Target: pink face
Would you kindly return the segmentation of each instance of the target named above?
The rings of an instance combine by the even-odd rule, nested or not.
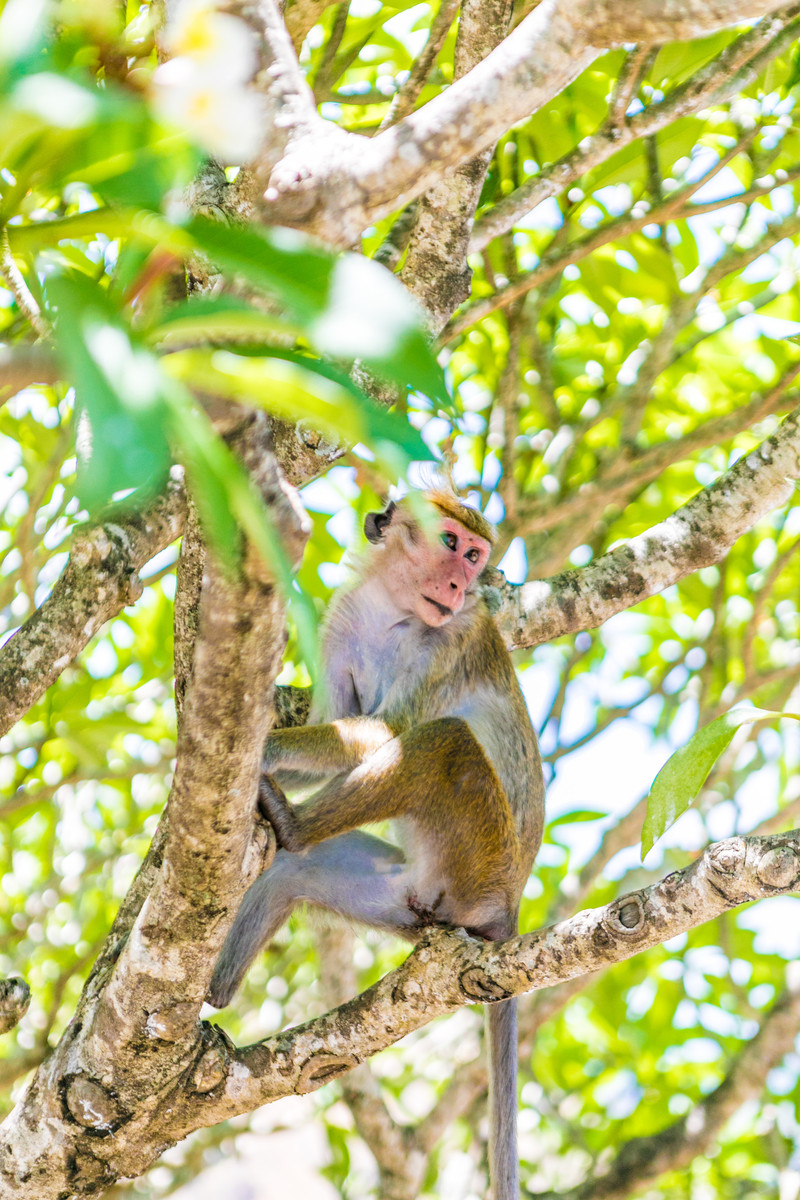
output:
[[[428,547],[428,553],[418,583],[416,614],[426,624],[433,627],[442,626],[463,608],[466,594],[488,561],[491,545],[487,540],[469,531],[456,520],[444,517],[438,540]]]

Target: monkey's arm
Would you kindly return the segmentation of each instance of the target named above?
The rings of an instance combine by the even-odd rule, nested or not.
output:
[[[262,765],[265,772],[278,778],[291,776],[291,783],[297,783],[300,777],[311,781],[350,771],[372,753],[396,736],[397,730],[379,718],[359,716],[345,718],[323,725],[310,725],[279,730],[271,734],[266,743]]]

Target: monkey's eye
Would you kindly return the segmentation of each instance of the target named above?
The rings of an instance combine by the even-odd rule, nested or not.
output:
[[[471,548],[465,555],[464,557],[473,564],[478,562],[480,557],[479,552],[476,548]]]
[[[457,546],[457,537],[451,532],[443,532],[441,535],[441,539],[444,545],[452,551],[455,551]]]

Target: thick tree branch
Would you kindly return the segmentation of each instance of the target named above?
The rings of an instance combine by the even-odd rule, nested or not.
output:
[[[158,1105],[177,1086],[203,1096],[213,1084],[221,1039],[196,1020],[216,957],[245,888],[267,864],[275,847],[271,828],[254,819],[263,745],[271,717],[271,683],[279,667],[284,635],[284,611],[267,566],[247,548],[242,579],[226,578],[210,556],[205,563],[191,673],[179,734],[176,772],[160,854],[149,855],[148,889],[133,887],[140,906],[129,934],[118,923],[84,990],[77,1016],[49,1062],[47,1080],[31,1090],[6,1123],[0,1170],[9,1181],[9,1196],[53,1197],[92,1189],[147,1168],[163,1144],[163,1116]],[[270,508],[285,548],[299,560],[309,524],[268,450],[269,422],[259,413],[238,440],[245,463]],[[37,1113],[38,1135],[16,1141],[17,1122],[35,1124],[29,1113]],[[101,1149],[96,1139],[112,1132],[117,1136]]]
[[[606,49],[634,41],[662,41],[700,36],[730,24],[757,19],[781,7],[773,0],[723,0],[709,4],[676,0],[663,6],[622,4],[614,0],[599,5],[592,0],[544,0],[502,43],[464,77],[401,122],[368,141],[330,128],[301,135],[271,174],[258,210],[267,221],[303,228],[336,245],[352,245],[368,224],[402,207],[434,185],[446,169],[456,167],[494,143],[500,135],[518,121],[528,117],[571,82]]]
[[[492,1001],[561,983],[626,959],[745,902],[796,890],[800,879],[800,831],[771,838],[733,838],[713,845],[686,870],[676,872],[649,888],[623,896],[607,906],[582,913],[558,925],[500,943],[480,943],[460,931],[428,934],[403,965],[352,1001],[319,1018],[231,1054],[224,1080],[207,1096],[203,1114],[189,1096],[174,1113],[175,1134],[252,1109],[286,1094],[311,1092],[432,1019],[468,1003]]]
[[[242,583],[226,579],[210,555],[199,554],[198,528],[191,522],[188,561],[180,577],[186,593],[177,606],[187,619],[176,624],[178,658],[186,672],[177,747],[177,764],[163,840],[163,864],[103,999],[124,1022],[128,996],[136,1008],[126,1017],[130,1028],[117,1030],[118,1042],[138,1035],[136,1016],[152,989],[151,962],[163,959],[174,973],[171,996],[188,1014],[191,1004],[201,1005],[218,951],[243,891],[274,853],[274,839],[268,826],[253,820],[263,744],[273,719],[271,684],[280,667],[284,633],[283,604],[264,564],[252,558]],[[285,483],[269,450],[269,423],[262,414],[256,414],[235,443],[266,502],[289,555],[299,563],[310,526],[291,487]],[[156,998],[163,998],[163,971],[155,984]],[[171,913],[168,926],[147,914]],[[202,854],[203,869],[198,872],[197,855]]]

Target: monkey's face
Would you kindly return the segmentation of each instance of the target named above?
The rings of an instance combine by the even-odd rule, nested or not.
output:
[[[445,624],[463,608],[465,599],[487,562],[492,547],[489,542],[467,529],[454,519],[443,518],[438,535],[432,541],[425,537],[419,538],[410,557],[409,590],[414,612],[426,624],[432,627],[439,627]]]

